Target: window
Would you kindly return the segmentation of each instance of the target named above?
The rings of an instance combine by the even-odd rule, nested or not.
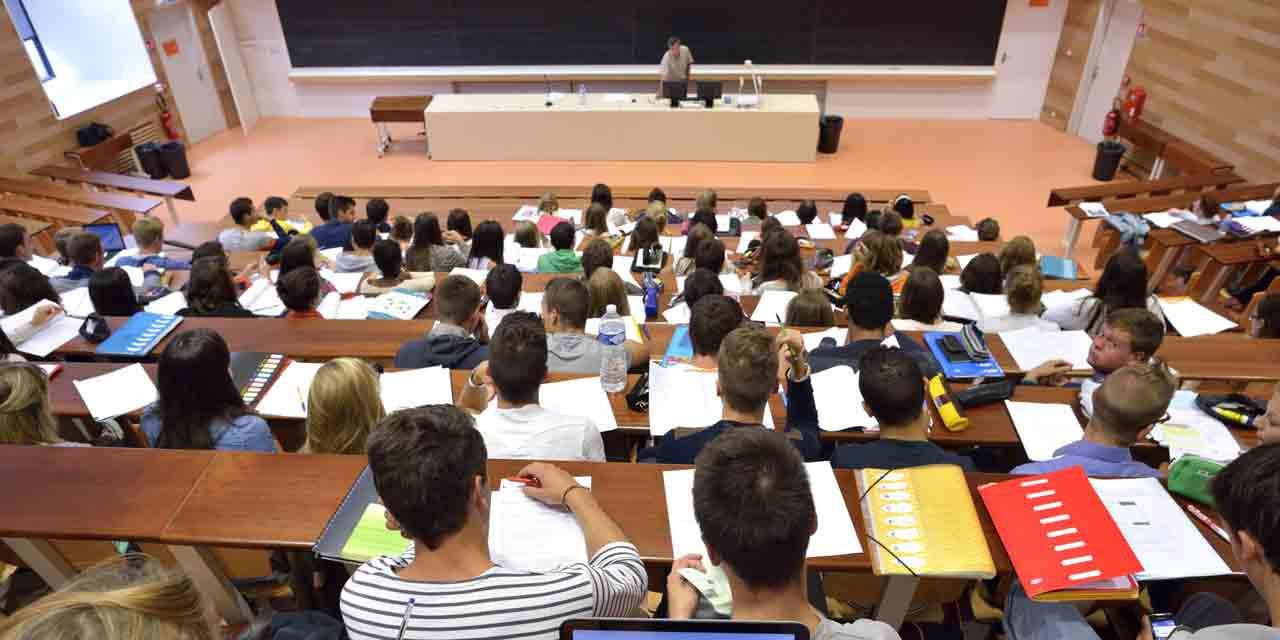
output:
[[[39,38],[31,24],[28,14],[22,0],[3,0],[25,48],[27,54],[41,82],[46,82],[54,78],[54,73]]]

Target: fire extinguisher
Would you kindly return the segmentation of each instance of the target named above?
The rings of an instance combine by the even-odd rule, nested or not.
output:
[[[1117,135],[1120,118],[1120,111],[1118,108],[1114,108],[1106,114],[1105,118],[1103,131],[1104,137],[1111,137]]]
[[[1126,117],[1130,120],[1135,120],[1141,117],[1147,94],[1143,88],[1138,87],[1128,91],[1124,104],[1124,110]]]
[[[174,121],[172,112],[167,109],[161,112],[160,117],[161,123],[167,137],[171,140],[176,140],[180,138],[180,135],[177,130]]]

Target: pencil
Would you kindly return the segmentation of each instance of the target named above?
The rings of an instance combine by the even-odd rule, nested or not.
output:
[[[1220,526],[1210,518],[1202,511],[1194,505],[1186,505],[1186,508],[1191,514],[1194,517],[1220,537],[1225,541],[1230,542],[1230,538],[1227,532]]]

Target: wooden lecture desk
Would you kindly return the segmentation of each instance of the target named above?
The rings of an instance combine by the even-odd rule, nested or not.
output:
[[[173,224],[179,224],[176,208],[173,203],[174,198],[190,201],[196,200],[189,185],[175,181],[159,180],[99,171],[91,171],[70,167],[47,165],[32,170],[30,174],[57,180],[88,185],[99,188],[109,188],[146,194],[163,198]]]
[[[820,110],[814,95],[763,94],[760,108],[740,109],[717,102],[713,109],[671,109],[668,102],[650,94],[596,94],[588,95],[584,106],[577,95],[564,95],[549,107],[544,94],[438,94],[426,109],[427,130],[431,132],[430,153],[435,160],[645,160],[811,162],[815,160]]]

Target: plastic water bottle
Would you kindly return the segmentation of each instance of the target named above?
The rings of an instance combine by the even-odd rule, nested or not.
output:
[[[651,272],[645,272],[643,284],[644,286],[644,305],[647,318],[657,316],[658,308],[658,285],[656,280]]]
[[[618,313],[615,305],[608,305],[605,313],[601,320],[598,338],[603,347],[604,353],[601,362],[600,376],[603,390],[607,393],[618,393],[625,389],[627,380],[628,354],[625,345],[626,325]]]
[[[580,105],[585,107],[587,104],[587,88],[585,83],[579,83],[579,87],[578,94],[579,92]]]

